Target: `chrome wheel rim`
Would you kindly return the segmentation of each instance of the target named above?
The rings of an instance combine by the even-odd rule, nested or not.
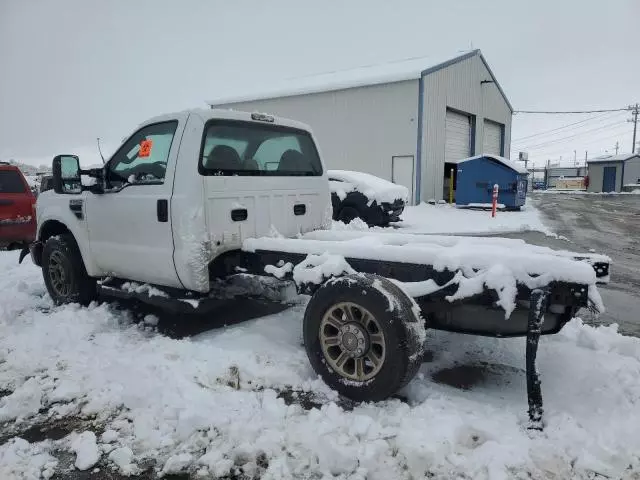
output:
[[[319,338],[324,356],[326,361],[332,369],[345,379],[361,382],[366,381],[374,377],[381,369],[385,359],[386,350],[384,334],[377,319],[368,310],[357,304],[350,302],[340,302],[329,308],[323,317],[320,325]]]
[[[50,282],[52,288],[58,296],[67,297],[70,293],[71,289],[70,282],[70,278],[65,267],[65,257],[60,251],[53,251],[49,257],[48,270]]]

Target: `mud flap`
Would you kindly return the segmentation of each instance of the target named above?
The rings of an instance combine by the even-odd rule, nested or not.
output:
[[[528,428],[535,430],[543,430],[543,404],[539,374],[536,368],[536,359],[541,329],[544,319],[544,313],[547,307],[549,293],[548,290],[536,289],[531,292],[530,299],[530,307],[527,330],[526,343],[526,370],[529,424]]]
[[[25,245],[22,249],[19,256],[19,264],[21,264],[25,257],[30,254],[30,250],[28,245]]]

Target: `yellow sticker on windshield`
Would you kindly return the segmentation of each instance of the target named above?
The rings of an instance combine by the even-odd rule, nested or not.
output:
[[[140,157],[148,157],[150,156],[153,142],[151,139],[145,139],[140,142],[139,158]]]

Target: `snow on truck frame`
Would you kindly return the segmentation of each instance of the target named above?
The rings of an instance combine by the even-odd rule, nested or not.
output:
[[[311,295],[303,320],[304,345],[312,366],[326,383],[345,396],[362,402],[386,399],[410,381],[421,364],[427,328],[498,337],[526,336],[526,362],[530,417],[533,427],[541,428],[542,402],[535,360],[539,335],[557,333],[582,307],[603,310],[596,283],[608,281],[610,259],[599,255],[581,255],[532,246],[519,240],[415,235],[330,230],[331,214],[329,186],[322,158],[309,126],[264,114],[216,110],[194,110],[156,117],[141,124],[101,169],[81,170],[76,155],[59,155],[53,159],[53,191],[43,193],[37,201],[38,239],[29,247],[33,262],[41,268],[48,292],[56,303],[90,303],[100,292],[126,298],[135,298],[172,310],[204,312],[225,297],[244,294],[277,295],[279,287],[295,282],[299,292]],[[82,174],[96,179],[89,185],[82,181]]]

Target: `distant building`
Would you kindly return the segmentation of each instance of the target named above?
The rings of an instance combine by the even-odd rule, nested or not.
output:
[[[640,154],[624,154],[605,156],[592,159],[587,161],[588,165],[588,171],[589,183],[587,191],[592,192],[619,192],[631,188],[637,184],[640,189]]]
[[[484,153],[509,157],[513,109],[479,49],[456,56],[429,61],[424,59],[396,62],[304,77],[276,88],[219,98],[209,102],[212,107],[265,112],[296,119],[309,124],[317,137],[328,168],[363,171],[407,187],[416,201],[443,198],[445,179],[455,167],[455,161]]]
[[[547,188],[556,188],[559,179],[569,178],[584,177],[587,175],[587,166],[581,167],[550,167],[545,170],[545,182]]]

